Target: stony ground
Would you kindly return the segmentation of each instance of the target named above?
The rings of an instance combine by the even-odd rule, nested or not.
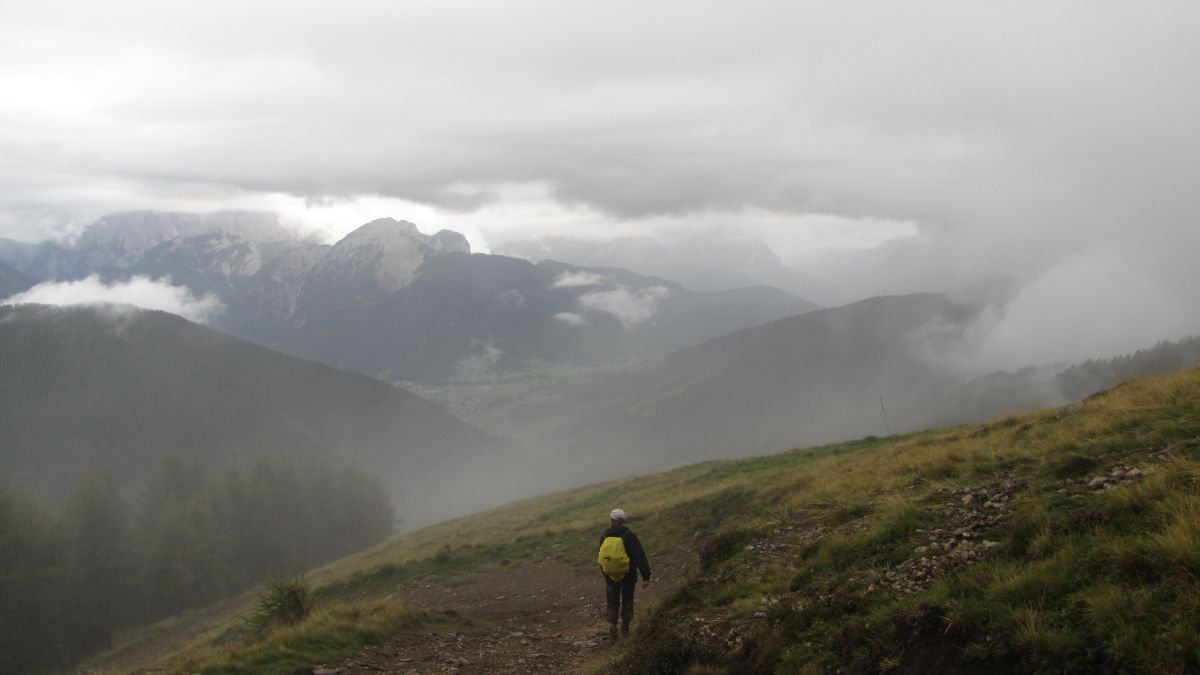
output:
[[[554,559],[492,569],[466,584],[456,586],[426,581],[402,592],[413,605],[462,617],[453,627],[401,635],[339,663],[316,665],[311,672],[317,675],[352,675],[454,673],[577,673],[602,665],[615,651],[608,638],[602,580],[598,573],[586,574]],[[637,589],[638,614],[664,595],[689,561],[658,558],[651,555],[656,580],[647,588]]]
[[[862,595],[877,593],[914,594],[937,579],[955,573],[988,557],[1000,548],[1000,532],[1011,516],[1012,500],[1026,489],[1026,480],[1015,476],[999,481],[955,490],[939,489],[932,492],[933,502],[926,509],[928,526],[916,529],[917,537],[926,542],[915,547],[912,557],[870,578],[850,578],[840,592]],[[852,521],[832,528],[822,524],[811,524],[812,509],[792,513],[777,527],[744,546],[750,556],[746,563],[710,578],[709,583],[716,587],[728,582],[732,576],[748,578],[757,574],[758,568],[797,564],[818,544],[834,533],[847,534],[867,528],[862,521]],[[746,618],[721,609],[713,609],[702,615],[692,616],[694,634],[702,641],[721,646],[731,652],[739,650],[747,637],[755,631],[757,622],[766,621],[770,609],[782,603],[798,610],[810,604],[828,604],[833,597],[802,588],[780,595],[768,595],[761,598],[761,610]],[[1157,454],[1137,458],[1105,457],[1106,470],[1057,483],[1053,488],[1061,495],[1076,495],[1115,489],[1135,483],[1156,472],[1167,455]]]

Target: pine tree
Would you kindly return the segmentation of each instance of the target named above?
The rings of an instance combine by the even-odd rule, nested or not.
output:
[[[131,620],[133,610],[135,558],[131,538],[128,510],[110,474],[87,473],[79,479],[65,510],[63,529],[67,544],[67,573],[66,584],[71,602],[71,637],[84,649],[110,645],[113,629]]]
[[[61,613],[64,598],[61,591],[64,575],[64,547],[54,522],[27,497],[14,489],[0,476],[0,600],[0,672],[10,673],[26,672],[51,664],[61,665],[58,648],[59,628],[55,620]]]

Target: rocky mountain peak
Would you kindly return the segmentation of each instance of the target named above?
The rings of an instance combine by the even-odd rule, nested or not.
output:
[[[424,242],[430,238],[420,232],[416,225],[408,221],[394,219],[388,217],[373,220],[359,227],[345,237],[339,244],[343,243],[386,242],[407,239],[413,239]]]
[[[365,275],[373,277],[380,290],[393,293],[411,282],[428,253],[435,252],[431,237],[421,233],[413,223],[389,218],[380,218],[361,226],[336,243],[330,251],[319,263],[314,273],[323,278],[338,279],[360,278]]]
[[[466,237],[458,232],[450,230],[441,230],[432,236],[432,243],[435,250],[446,253],[471,253],[470,245]]]

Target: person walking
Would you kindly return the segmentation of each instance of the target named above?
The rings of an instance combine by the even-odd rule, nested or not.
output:
[[[610,639],[615,642],[619,636],[628,636],[630,623],[634,612],[634,596],[639,572],[642,578],[643,589],[650,583],[651,569],[643,547],[635,534],[624,525],[628,515],[620,508],[610,511],[610,524],[600,539],[599,562],[606,586],[607,618],[610,625]],[[621,621],[620,634],[617,626],[618,616]]]

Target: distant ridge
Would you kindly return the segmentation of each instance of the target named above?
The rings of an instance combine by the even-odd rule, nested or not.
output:
[[[622,457],[622,470],[647,470],[677,463],[774,451],[793,446],[918,429],[929,424],[930,416],[962,382],[932,367],[913,347],[913,335],[936,319],[950,325],[965,323],[972,313],[939,294],[876,297],[839,308],[820,310],[742,330],[668,355],[657,361],[598,377],[538,405],[521,408],[522,419],[538,424],[542,433],[529,442],[532,446],[553,448],[601,470],[606,458]],[[881,415],[881,398],[889,419],[886,427]]]
[[[34,278],[21,272],[10,265],[0,260],[0,301],[11,296],[29,289],[37,283]]]

